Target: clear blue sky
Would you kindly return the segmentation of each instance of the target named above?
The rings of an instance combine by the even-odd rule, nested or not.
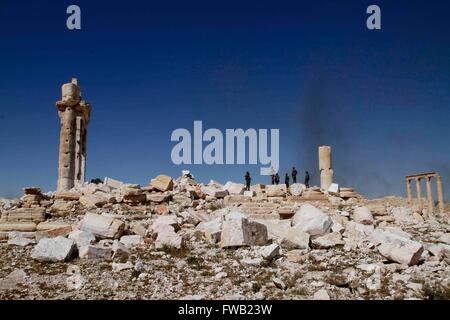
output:
[[[450,42],[450,3],[446,1],[215,1],[16,1],[0,0],[0,196],[19,196],[23,186],[35,185],[47,190],[56,189],[58,156],[59,124],[55,103],[60,97],[60,86],[74,77],[78,78],[84,97],[93,107],[88,139],[88,179],[107,176],[144,185],[160,172],[179,177],[182,169],[190,169],[199,180],[242,181],[246,170],[251,170],[255,182],[267,182],[267,177],[258,176],[260,166],[176,166],[171,163],[170,153],[174,143],[170,141],[171,132],[178,128],[192,129],[194,120],[202,120],[205,128],[280,128],[280,160],[282,177],[294,164],[300,172],[309,170],[314,184],[318,184],[317,146],[324,144],[333,146],[335,180],[343,186],[351,186],[366,196],[405,195],[404,175],[436,170],[443,175],[446,198],[450,199]],[[66,7],[71,4],[80,5],[82,12],[82,31],[69,31],[66,27]],[[366,7],[377,3],[382,9],[382,31],[369,31],[366,27]]]

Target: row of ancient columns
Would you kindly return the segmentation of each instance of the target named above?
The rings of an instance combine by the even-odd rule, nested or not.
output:
[[[424,206],[423,201],[421,187],[421,179],[425,179],[426,183],[427,200],[428,204],[427,205],[429,214],[432,214],[434,210],[434,203],[431,184],[431,178],[435,177],[438,197],[439,209],[442,214],[444,211],[444,201],[443,194],[442,179],[440,175],[436,173],[432,173],[428,174],[411,176],[406,176],[406,181],[408,201],[411,203],[413,198],[412,194],[411,185],[412,180],[415,180],[416,184],[416,192],[418,203],[420,210],[422,210]]]

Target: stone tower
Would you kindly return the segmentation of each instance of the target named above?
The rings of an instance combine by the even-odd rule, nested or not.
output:
[[[87,127],[89,122],[91,107],[86,101],[82,100],[80,87],[78,85],[77,79],[73,78],[71,83],[67,83],[62,86],[62,100],[56,103],[61,124],[60,135],[59,160],[57,191],[68,191],[76,185],[85,181],[86,165],[87,131]]]

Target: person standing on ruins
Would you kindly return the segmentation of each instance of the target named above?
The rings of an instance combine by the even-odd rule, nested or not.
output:
[[[309,182],[310,178],[309,173],[310,172],[306,171],[305,176],[305,183],[304,183],[307,189],[308,187],[309,189]]]
[[[287,172],[285,175],[285,183],[287,188],[289,188],[290,177],[289,176]]]
[[[295,167],[292,168],[292,173],[291,173],[294,185],[296,182],[297,184],[297,175],[298,173]]]
[[[271,178],[271,184],[274,185],[275,183],[275,171],[273,167],[271,167],[271,172],[270,170]]]
[[[275,184],[278,185],[280,181],[280,178],[277,172],[275,175]]]
[[[246,191],[250,191],[251,177],[249,172],[247,171],[245,176],[246,186]]]

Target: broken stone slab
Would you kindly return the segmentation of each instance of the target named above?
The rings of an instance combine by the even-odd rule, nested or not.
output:
[[[158,193],[147,193],[146,196],[147,201],[152,202],[158,203],[167,202],[170,200],[171,196],[169,195]]]
[[[122,221],[115,219],[88,212],[84,217],[81,222],[80,226],[80,230],[92,233],[99,238],[108,239],[118,239],[122,235],[125,225]]]
[[[124,183],[118,180],[113,179],[108,177],[105,177],[103,184],[113,189],[121,189],[124,184]]]
[[[391,214],[393,215],[396,222],[406,224],[411,224],[416,223],[416,221],[413,214],[413,210],[411,208],[401,207],[395,207],[391,209]]]
[[[302,230],[298,230],[298,226],[296,227],[288,227],[287,231],[280,239],[280,243],[281,247],[282,247],[289,250],[296,249],[309,249],[310,237],[310,235]]]
[[[374,226],[372,225],[365,225],[351,221],[350,220],[345,227],[344,237],[346,237],[354,241],[360,242],[361,241],[367,240],[374,230]]]
[[[256,193],[253,191],[244,191],[244,197],[247,197],[251,198],[256,196]]]
[[[337,232],[333,232],[319,237],[316,237],[311,241],[314,248],[325,249],[331,248],[336,246],[339,245],[343,245],[346,243],[342,240],[342,236],[341,234]]]
[[[202,193],[203,193],[209,196],[217,198],[223,198],[229,194],[227,190],[222,190],[218,188],[210,186],[205,186],[201,188]]]
[[[332,221],[330,217],[317,208],[307,203],[302,205],[300,209],[296,213],[292,219],[292,226],[297,227],[298,230],[308,233],[312,236],[317,235],[321,235],[325,234],[329,232],[332,225]]]
[[[179,228],[179,224],[178,219],[176,215],[163,215],[157,217],[151,226],[151,228],[152,232],[156,234],[161,231],[166,230],[167,230],[167,226],[171,226],[174,230],[178,230]]]
[[[130,252],[126,246],[117,240],[114,240],[113,244],[112,245],[113,256],[112,257],[113,259],[117,258],[121,258],[130,256],[131,253]]]
[[[67,236],[72,232],[72,227],[69,225],[65,226],[64,226],[56,228],[44,230],[37,231],[36,234],[36,241],[39,241],[44,238],[54,238],[60,236],[66,237]]]
[[[303,184],[299,183],[295,183],[291,185],[290,185],[289,189],[289,193],[293,196],[301,196],[304,191],[306,190],[306,186]]]
[[[112,257],[112,251],[111,247],[106,247],[98,245],[87,245],[80,248],[79,249],[79,257],[83,259],[111,259]]]
[[[90,208],[95,207],[101,207],[107,204],[109,202],[108,201],[105,197],[97,195],[89,194],[88,195],[84,195],[80,197],[79,202],[86,207]]]
[[[82,195],[81,193],[72,191],[59,191],[55,193],[54,192],[53,197],[56,199],[61,199],[67,201],[78,201]]]
[[[42,222],[38,224],[36,228],[38,232],[39,231],[42,231],[54,229],[63,228],[71,228],[71,225],[67,223],[58,221],[50,222],[46,221],[48,222]]]
[[[333,195],[338,195],[339,193],[339,185],[336,183],[331,183],[331,184],[327,190],[328,194]]]
[[[124,244],[126,248],[130,248],[143,245],[144,243],[144,239],[142,236],[138,235],[125,235],[127,236],[122,236],[119,241],[120,241],[120,243]]]
[[[143,194],[129,195],[123,195],[123,202],[132,204],[136,204],[144,203],[147,201],[147,197],[146,194],[142,193]]]
[[[418,263],[420,259],[424,249],[421,243],[414,241],[405,239],[403,240],[398,240],[390,242],[384,242],[377,248],[381,255],[392,261],[410,266],[414,265]]]
[[[268,240],[267,228],[264,224],[250,220],[241,212],[233,212],[225,216],[225,219],[222,224],[222,230],[220,246],[225,247],[252,246],[257,245],[261,246],[266,244]]]
[[[179,249],[178,250],[183,248],[185,243],[184,238],[173,231],[169,230],[165,230],[163,231],[158,233],[158,235],[155,241],[155,248],[158,250],[162,250],[166,248],[177,249]]]
[[[286,196],[287,192],[287,188],[285,184],[282,184],[278,185],[267,185],[265,189],[266,195],[269,197],[282,197]]]
[[[406,241],[410,240],[410,235],[402,231],[402,232],[397,231],[394,229],[390,229],[393,231],[389,231],[385,229],[383,229],[378,228],[372,231],[368,236],[367,239],[376,246],[381,245],[379,244],[398,241]]]
[[[372,214],[368,208],[364,206],[360,207],[356,207],[354,210],[353,216],[353,220],[358,223],[360,223],[366,225],[370,225],[374,223],[374,219]]]
[[[5,277],[4,278],[0,278],[0,289],[1,291],[6,290],[12,290],[19,289],[19,285],[24,284],[28,281],[27,280],[28,276],[24,270],[20,269],[16,269],[10,273]]]
[[[131,232],[132,232],[137,235],[144,237],[147,235],[147,230],[143,223],[136,221],[132,221],[129,227]]]
[[[170,213],[170,209],[168,205],[165,203],[160,204],[156,205],[154,209],[154,213],[160,215],[166,215]]]
[[[133,269],[134,265],[130,262],[122,263],[114,263],[113,261],[112,266],[112,272],[120,272],[124,270],[126,270]]]
[[[174,185],[173,180],[170,176],[164,175],[160,175],[151,181],[150,185],[156,189],[162,192],[164,192],[172,190]]]
[[[196,227],[194,231],[200,233],[202,237],[212,244],[216,244],[216,243],[220,242],[221,236],[222,222],[220,218],[217,218],[212,220],[204,222],[200,222]]]
[[[224,185],[223,189],[227,191],[228,191],[229,195],[243,195],[245,190],[245,186],[242,184],[230,182],[228,182]]]
[[[276,258],[280,255],[280,247],[279,245],[274,243],[270,245],[262,247],[260,251],[260,254],[263,259],[268,260],[272,260]]]
[[[76,249],[76,246],[74,240],[59,236],[55,238],[45,238],[40,240],[31,253],[31,257],[36,260],[43,262],[51,262],[66,261],[71,258]]]
[[[2,222],[40,222],[45,221],[45,208],[36,207],[34,208],[20,208],[7,211],[2,214]]]
[[[74,202],[68,202],[64,200],[55,200],[55,202],[51,205],[50,210],[51,212],[56,213],[69,213],[72,209],[74,206]]]
[[[19,222],[15,223],[13,222],[9,222],[7,223],[1,223],[0,226],[0,232],[18,231],[23,232],[32,232],[36,231],[36,224],[32,222]]]
[[[95,237],[92,233],[80,230],[78,230],[71,232],[68,236],[68,238],[74,240],[79,250],[82,247],[92,244],[96,241]]]
[[[256,258],[245,258],[240,261],[241,264],[245,266],[252,267],[260,266],[263,262],[264,260],[262,258],[258,257]]]
[[[36,242],[32,239],[26,237],[26,234],[25,234],[21,232],[9,232],[8,236],[8,240],[7,244],[9,245],[13,245],[23,247],[30,245],[35,243]]]
[[[327,291],[325,289],[321,289],[314,293],[313,300],[330,300],[330,296],[329,296]]]
[[[27,187],[23,188],[24,195],[41,195],[42,193],[41,189],[38,187]]]

